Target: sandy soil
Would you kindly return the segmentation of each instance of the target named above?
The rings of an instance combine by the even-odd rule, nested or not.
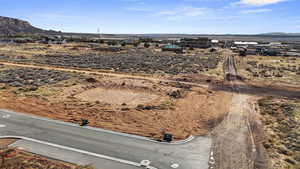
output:
[[[120,105],[124,104],[128,105],[132,107],[135,107],[140,104],[144,104],[149,103],[154,100],[158,98],[158,96],[154,94],[142,92],[137,92],[129,90],[108,89],[100,88],[97,88],[93,89],[87,90],[75,96],[77,98],[84,101],[95,102],[97,101],[106,103],[111,104],[115,104]]]
[[[0,149],[3,148],[4,148],[13,143],[18,140],[16,139],[0,139]]]

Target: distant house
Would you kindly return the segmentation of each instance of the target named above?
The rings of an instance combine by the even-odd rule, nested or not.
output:
[[[153,38],[147,37],[140,37],[138,41],[144,43],[153,43],[154,42]]]
[[[292,49],[295,49],[300,50],[300,43],[295,43],[290,45]]]
[[[285,55],[283,56],[289,56],[296,57],[300,57],[300,52],[287,52],[283,54]]]
[[[235,41],[234,44],[236,46],[243,46],[254,45],[258,45],[258,42],[245,42],[239,41]]]
[[[183,48],[177,45],[169,44],[170,45],[165,45],[161,47],[162,51],[170,51],[178,53],[183,53]]]
[[[215,44],[220,42],[218,41],[220,40],[211,40],[211,43]]]
[[[211,43],[213,47],[219,47],[220,46],[219,42],[221,41],[217,40],[211,40]]]
[[[180,38],[167,38],[163,39],[160,39],[154,42],[161,44],[178,44],[180,42]]]
[[[135,39],[128,39],[121,41],[121,44],[124,45],[134,45],[139,43],[139,41]]]
[[[278,47],[282,46],[282,43],[280,42],[271,42],[270,45],[274,47],[277,46]]]
[[[232,44],[237,47],[242,47],[246,49],[256,49],[257,47],[258,44],[259,46],[258,42],[246,42],[240,41],[236,41]]]
[[[16,38],[12,40],[16,43],[32,43],[35,41],[31,38]]]
[[[198,38],[184,38],[180,40],[180,44],[182,47],[191,48],[207,48],[211,47],[211,40],[208,38],[204,37],[200,37]]]
[[[44,37],[42,41],[41,42],[41,43],[48,44],[64,44],[66,43],[66,39],[65,41],[64,37],[60,36],[48,36]]]

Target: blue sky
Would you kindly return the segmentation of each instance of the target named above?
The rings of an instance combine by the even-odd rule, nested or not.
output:
[[[28,21],[35,26],[46,29],[50,29],[59,30],[67,32],[77,32],[96,33],[99,27],[101,33],[194,33],[198,34],[211,33],[219,34],[228,33],[246,33],[251,34],[269,32],[300,32],[300,0],[47,0],[0,0],[0,16],[4,16],[20,18]]]

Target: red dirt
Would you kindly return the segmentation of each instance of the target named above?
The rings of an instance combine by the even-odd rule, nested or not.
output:
[[[59,161],[50,159],[37,155],[32,154],[27,152],[16,149],[9,149],[12,151],[9,155],[5,155],[4,161],[0,157],[0,168],[3,169],[28,169],[32,168],[37,169],[93,169],[93,167],[85,166],[79,166]],[[0,149],[0,154],[3,154],[2,153],[6,154],[5,152],[10,151],[7,149],[2,149],[1,151]]]
[[[11,144],[15,142],[16,141],[18,140],[16,139],[0,139],[0,149],[6,147]]]
[[[205,89],[199,88],[195,88],[192,92],[188,93],[186,97],[175,101],[175,105],[166,110],[139,110],[135,109],[125,110],[111,109],[111,107],[101,105],[94,103],[85,103],[73,101],[54,103],[41,99],[33,97],[19,97],[11,92],[2,92],[0,100],[0,108],[12,110],[19,112],[27,113],[59,120],[76,123],[79,123],[81,119],[88,119],[90,123],[89,125],[106,129],[155,138],[158,139],[162,137],[163,133],[168,132],[173,134],[175,139],[183,139],[191,135],[206,135],[224,115],[228,110],[228,103],[230,100],[231,94],[223,91],[215,92],[209,92]]]

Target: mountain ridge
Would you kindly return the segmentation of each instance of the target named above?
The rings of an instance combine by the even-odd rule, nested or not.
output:
[[[48,31],[32,26],[28,21],[20,20],[22,19],[12,18],[10,17],[0,16],[0,35],[7,35],[24,34],[34,34],[41,33],[45,33]]]

